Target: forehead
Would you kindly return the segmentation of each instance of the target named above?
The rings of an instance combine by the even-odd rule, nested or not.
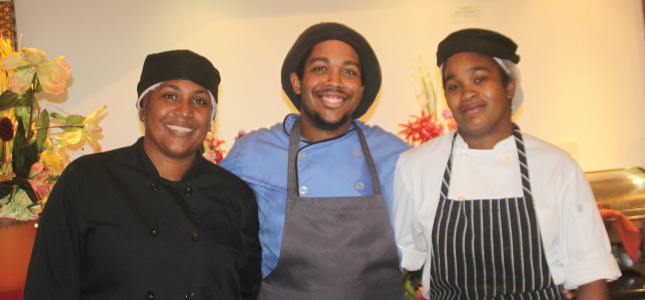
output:
[[[308,60],[313,58],[317,58],[338,59],[347,62],[360,63],[359,57],[356,51],[348,44],[342,41],[338,40],[327,40],[317,44],[317,45],[313,47],[310,55]]]
[[[455,74],[459,72],[473,72],[477,70],[487,70],[493,72],[499,70],[497,64],[492,57],[483,54],[472,52],[459,52],[449,57],[446,61],[444,65],[444,74],[447,75]]]

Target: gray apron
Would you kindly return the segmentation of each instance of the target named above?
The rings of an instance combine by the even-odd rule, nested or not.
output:
[[[373,195],[353,197],[299,197],[297,190],[298,184],[296,162],[300,139],[300,120],[296,120],[290,132],[288,163],[288,184],[284,231],[279,260],[276,267],[262,282],[259,299],[265,300],[318,299],[340,300],[349,299],[374,299],[403,300],[402,274],[399,268],[399,258],[389,217],[381,191],[377,172],[363,133],[356,124],[352,122],[357,132],[363,152],[371,174]]]
[[[563,293],[563,286],[554,285],[543,247],[538,220],[533,201],[523,139],[518,127],[513,123],[522,181],[524,197],[513,198],[458,201],[447,198],[450,183],[452,162],[452,149],[444,174],[444,178],[432,234],[432,243],[430,296],[432,300],[439,299],[566,299]]]

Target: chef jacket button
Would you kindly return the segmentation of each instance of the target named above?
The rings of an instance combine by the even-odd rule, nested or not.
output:
[[[186,187],[184,190],[184,194],[187,195],[187,196],[192,194],[192,189],[190,187]]]
[[[308,191],[307,187],[306,186],[302,186],[300,189],[300,193],[303,195],[306,195]]]
[[[354,149],[353,151],[356,156],[360,156],[361,155],[361,151],[358,149]]]
[[[461,158],[466,158],[468,157],[468,153],[465,151],[463,151],[460,155]]]
[[[158,231],[155,229],[151,229],[149,232],[150,236],[152,237],[156,237],[158,235]]]
[[[196,241],[199,240],[200,236],[198,232],[193,232],[191,235],[192,240]]]
[[[362,190],[364,188],[364,184],[361,182],[357,182],[356,185],[355,184],[357,190]]]
[[[502,160],[506,162],[510,161],[510,155],[504,155],[502,158]]]
[[[186,299],[194,299],[195,295],[195,293],[191,291],[189,291],[186,295]]]
[[[458,200],[462,201],[466,199],[465,198],[464,196],[460,196],[459,195]]]
[[[303,152],[299,152],[298,154],[298,158],[302,160],[303,159],[305,158],[305,153]]]
[[[157,191],[158,187],[159,186],[155,183],[151,183],[149,187],[150,187],[151,190],[156,191]]]
[[[150,299],[149,300],[154,298],[154,293],[152,291],[148,291],[145,295],[146,299]]]

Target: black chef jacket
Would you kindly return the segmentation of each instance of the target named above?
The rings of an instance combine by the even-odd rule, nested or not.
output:
[[[246,183],[231,173],[199,156],[194,164],[178,183],[161,178],[143,148],[142,137],[133,146],[81,157],[69,164],[51,192],[41,218],[29,267],[24,299],[238,299],[242,298],[240,290],[256,294],[261,280],[261,248],[258,236],[259,225],[254,194]]]

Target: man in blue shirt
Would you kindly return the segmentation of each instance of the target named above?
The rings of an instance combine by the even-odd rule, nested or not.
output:
[[[368,110],[379,91],[381,82],[380,66],[374,52],[366,40],[358,33],[342,24],[332,23],[320,23],[309,28],[300,35],[285,59],[281,72],[283,89],[301,114],[288,115],[283,122],[266,129],[254,131],[239,139],[220,165],[244,179],[255,192],[259,207],[260,235],[263,250],[261,299],[403,299],[402,275],[390,220],[392,209],[392,178],[398,155],[409,148],[402,140],[378,127],[373,127],[356,120]]]

